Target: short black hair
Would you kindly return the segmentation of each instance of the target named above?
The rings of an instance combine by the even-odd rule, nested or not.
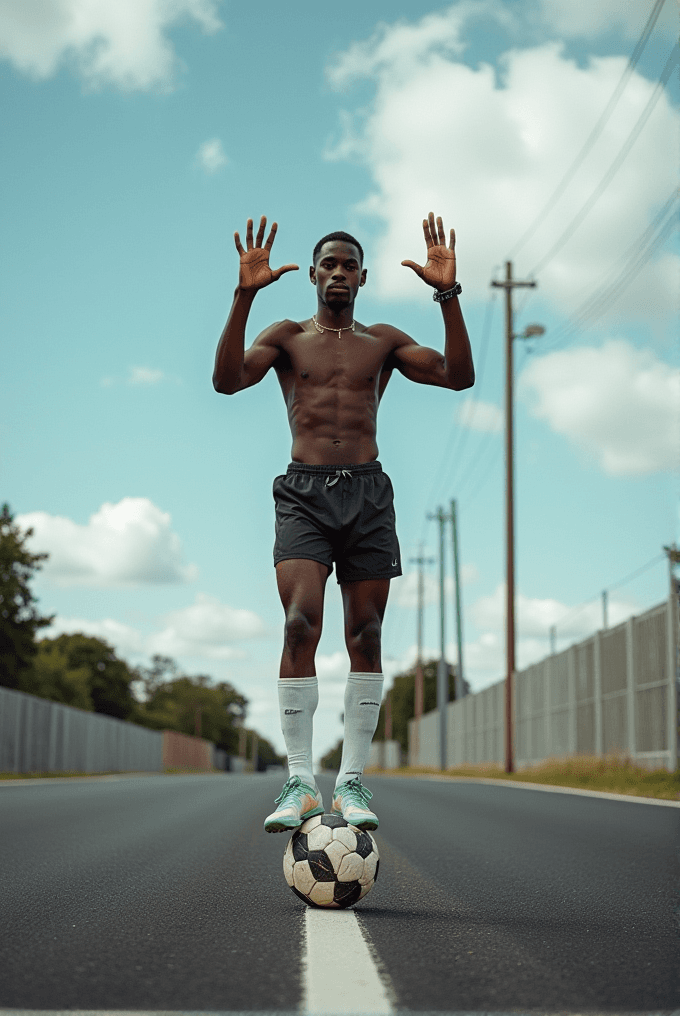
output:
[[[359,250],[362,265],[363,264],[364,254],[362,246],[355,237],[343,231],[335,231],[326,235],[319,240],[315,246],[313,252],[313,263],[316,263],[317,256],[325,243],[333,241],[340,241],[354,245]]]

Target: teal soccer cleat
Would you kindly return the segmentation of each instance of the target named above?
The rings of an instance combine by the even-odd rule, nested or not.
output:
[[[317,787],[303,783],[299,776],[292,776],[285,783],[281,793],[275,802],[279,807],[265,819],[264,826],[265,831],[271,833],[284,831],[297,828],[308,818],[325,813],[321,794]]]
[[[351,825],[363,830],[374,830],[378,828],[379,822],[377,817],[367,806],[373,795],[367,788],[362,785],[357,776],[335,788],[331,814],[341,815]]]

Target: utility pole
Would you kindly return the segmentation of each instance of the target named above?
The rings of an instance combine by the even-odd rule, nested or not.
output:
[[[456,602],[456,622],[458,663],[455,681],[455,699],[463,698],[464,681],[463,658],[462,611],[462,593],[460,579],[457,518],[457,501],[453,498],[450,503],[451,511],[450,516],[452,527],[453,561]]]
[[[602,599],[603,621],[603,629],[608,629],[608,594],[607,590],[602,590]]]
[[[534,288],[538,284],[534,281],[522,281],[513,279],[512,262],[507,260],[505,281],[491,281],[492,287],[505,289],[505,317],[506,321],[505,350],[505,445],[506,471],[506,665],[505,770],[509,773],[514,772],[513,717],[513,683],[515,668],[515,617],[514,534],[514,460],[513,407],[513,348],[514,330],[512,295],[515,288]],[[523,337],[543,333],[527,329]]]
[[[550,627],[550,651],[551,655],[554,655],[556,651],[556,626],[554,625]]]
[[[420,749],[420,723],[423,711],[423,671],[422,667],[423,659],[423,621],[424,599],[424,564],[434,563],[434,558],[427,558],[423,556],[423,548],[421,543],[418,557],[409,560],[418,565],[417,608],[417,651],[414,696],[414,732],[413,759],[418,761]],[[414,760],[410,760],[412,765]]]
[[[439,522],[440,607],[440,656],[437,669],[437,706],[439,714],[439,726],[440,770],[445,771],[447,760],[447,715],[448,693],[448,668],[445,652],[445,567],[444,558],[445,536],[445,524],[451,520],[440,505],[436,512],[427,517]]]

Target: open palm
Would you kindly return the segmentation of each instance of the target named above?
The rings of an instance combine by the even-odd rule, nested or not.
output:
[[[434,214],[430,212],[428,218],[423,220],[423,228],[427,249],[428,260],[423,267],[412,261],[408,260],[400,262],[404,266],[409,267],[427,284],[443,292],[453,287],[456,280],[455,230],[450,229],[450,243],[446,246],[446,237],[441,216],[436,218],[436,224]]]
[[[270,252],[277,232],[277,222],[273,223],[267,240],[263,247],[263,242],[266,225],[266,217],[262,215],[256,238],[253,243],[253,219],[247,219],[246,240],[246,250],[242,246],[238,232],[234,233],[235,245],[240,257],[239,290],[254,292],[278,280],[284,273],[299,269],[299,265],[293,264],[285,265],[275,270],[271,269],[269,265]]]

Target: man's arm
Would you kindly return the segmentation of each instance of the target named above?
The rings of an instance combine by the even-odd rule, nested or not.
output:
[[[445,328],[445,348],[443,356],[435,350],[420,346],[404,333],[397,332],[397,344],[393,352],[395,366],[407,378],[418,383],[440,386],[460,390],[472,387],[475,379],[470,343],[457,295],[453,296],[440,304]],[[441,218],[430,213],[428,219],[422,221],[428,257],[425,267],[410,261],[402,261],[403,265],[411,268],[430,286],[444,292],[454,287],[456,279],[455,232],[450,229],[450,242],[448,248]]]
[[[262,245],[267,219],[262,216],[256,239],[253,244],[253,223],[251,219],[247,220],[246,250],[242,247],[238,231],[233,235],[240,260],[239,284],[235,291],[232,307],[218,345],[213,376],[213,385],[216,391],[226,394],[233,394],[259,382],[275,362],[279,352],[277,335],[281,324],[271,326],[259,335],[249,350],[244,352],[246,325],[251,306],[257,291],[277,280],[286,272],[299,269],[297,265],[290,264],[273,271],[269,266],[269,256],[277,230],[277,224],[273,223],[266,244]]]

